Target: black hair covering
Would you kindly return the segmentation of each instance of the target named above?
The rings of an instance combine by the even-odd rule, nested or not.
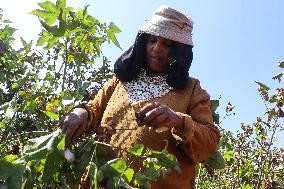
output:
[[[146,57],[146,46],[149,34],[143,33],[138,33],[134,44],[118,58],[114,65],[114,72],[117,78],[125,82],[130,81],[136,78],[140,72],[141,68],[147,68]],[[175,89],[184,89],[186,86],[188,78],[188,72],[191,65],[192,59],[193,59],[192,46],[175,42],[170,48],[170,64],[167,77],[167,83]]]

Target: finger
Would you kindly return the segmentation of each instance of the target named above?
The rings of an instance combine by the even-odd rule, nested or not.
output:
[[[69,125],[68,118],[69,117],[65,117],[66,118],[62,120],[64,121],[61,122],[62,126],[61,124],[62,133],[65,133]]]
[[[65,148],[69,148],[71,144],[71,137],[69,135],[65,135]]]
[[[161,125],[165,125],[162,123],[165,123],[166,119],[167,121],[169,117],[167,113],[164,112],[160,114],[154,118],[152,120],[150,123],[151,126],[156,127],[160,127]]]
[[[60,120],[58,124],[61,129],[62,129],[63,123],[65,119],[65,117],[64,117],[61,119]]]
[[[72,144],[74,144],[75,140],[80,136],[81,136],[83,132],[84,132],[86,128],[87,122],[83,122],[78,128],[75,132],[71,139]]]
[[[65,143],[68,145],[70,145],[72,141],[71,142],[73,135],[74,135],[76,130],[77,130],[80,125],[75,125],[73,124],[68,126],[66,131],[65,134],[66,135],[65,139]]]
[[[164,109],[159,106],[159,107],[153,109],[146,113],[144,118],[143,118],[142,122],[147,125],[151,125],[151,122],[158,116],[164,113]]]
[[[144,117],[145,114],[150,111],[154,109],[155,108],[157,108],[160,104],[157,102],[152,103],[148,104],[142,108],[140,112],[138,112],[138,114],[140,117]]]

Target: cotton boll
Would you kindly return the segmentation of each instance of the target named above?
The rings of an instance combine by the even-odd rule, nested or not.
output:
[[[66,149],[64,153],[64,155],[67,161],[69,162],[73,162],[75,158],[74,152],[73,154],[69,149]]]

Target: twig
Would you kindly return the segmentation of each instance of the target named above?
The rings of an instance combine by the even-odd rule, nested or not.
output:
[[[264,165],[267,160],[268,156],[265,156],[264,160],[262,157],[262,152],[261,154],[261,164],[260,173],[258,179],[256,188],[259,189],[260,189],[261,186],[262,176],[264,170],[263,169]],[[269,144],[267,148],[267,152],[269,152],[272,145],[272,141],[276,132],[276,127],[274,127],[272,133],[271,138]],[[274,119],[275,123],[274,121],[274,126],[277,125],[277,119]],[[265,178],[265,175],[264,176]]]

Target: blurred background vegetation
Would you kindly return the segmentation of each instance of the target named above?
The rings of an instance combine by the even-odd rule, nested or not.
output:
[[[149,162],[149,157],[153,158],[148,165],[147,172],[134,173],[128,164],[119,159],[107,163],[104,158],[104,148],[108,146],[99,140],[96,134],[81,139],[70,151],[66,151],[63,137],[57,129],[58,122],[74,105],[90,100],[102,86],[113,74],[110,63],[101,50],[101,45],[105,43],[112,43],[121,48],[115,36],[121,31],[113,22],[107,23],[101,22],[93,16],[88,14],[88,5],[75,11],[73,7],[66,7],[66,0],[57,0],[55,4],[50,1],[39,3],[39,9],[33,10],[32,14],[38,17],[42,28],[41,34],[32,41],[26,41],[21,37],[22,48],[13,49],[14,40],[13,35],[16,29],[10,26],[11,23],[0,8],[0,142],[0,188],[77,188],[79,184],[87,183],[88,187],[97,188],[104,186],[110,188],[150,188],[148,180],[155,180],[161,174],[165,174],[172,169],[178,171],[176,159],[165,150],[161,152],[152,151],[139,144],[128,151],[135,156],[145,158],[145,162]],[[222,137],[219,148],[225,162],[220,159],[213,158],[213,162],[207,161],[199,165],[196,181],[197,188],[240,188],[245,189],[264,188],[268,189],[277,188],[284,188],[284,149],[276,147],[272,144],[278,139],[274,136],[283,132],[283,106],[284,102],[283,75],[284,62],[279,61],[278,65],[281,72],[272,77],[277,86],[273,89],[261,82],[257,82],[259,94],[265,105],[262,115],[256,118],[254,124],[241,124],[237,133],[233,133],[222,128],[222,120],[226,118],[233,119],[234,105],[228,104],[226,108],[226,115],[220,115],[216,112],[219,105],[219,100],[212,101],[215,123],[219,126],[222,133]],[[101,67],[96,66],[98,61],[102,62]]]

